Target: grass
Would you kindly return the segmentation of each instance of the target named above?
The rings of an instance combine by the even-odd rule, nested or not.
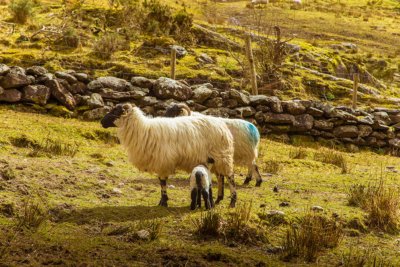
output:
[[[312,155],[318,152],[319,148],[305,148],[310,155],[302,160],[290,158],[289,152],[297,147],[265,139],[261,139],[259,165],[263,166],[271,161],[278,161],[280,168],[277,174],[269,176],[264,168],[260,168],[264,181],[261,187],[241,187],[247,168],[235,168],[238,198],[238,209],[229,209],[228,197],[212,212],[189,211],[190,195],[186,173],[179,172],[168,180],[169,208],[157,207],[160,195],[159,182],[154,175],[141,172],[130,166],[125,152],[114,142],[115,130],[103,130],[98,122],[85,122],[74,119],[62,118],[41,114],[22,112],[18,106],[0,106],[0,169],[10,168],[15,176],[11,179],[0,179],[0,251],[5,244],[7,248],[1,261],[5,265],[20,265],[26,258],[26,252],[35,247],[35,253],[29,257],[29,265],[39,265],[58,263],[62,265],[74,265],[85,262],[89,265],[152,265],[241,266],[246,265],[287,266],[278,252],[285,239],[287,230],[302,216],[302,211],[317,205],[323,207],[324,211],[311,215],[332,218],[333,213],[337,214],[337,220],[345,222],[344,234],[337,247],[323,249],[316,254],[318,264],[324,266],[338,265],[342,260],[342,252],[351,247],[378,250],[394,267],[400,264],[397,254],[397,236],[371,225],[368,221],[368,211],[363,208],[348,205],[348,194],[350,184],[378,185],[377,178],[384,166],[400,166],[400,158],[366,151],[351,153],[341,152],[353,169],[350,173],[342,174],[335,165],[315,160]],[[74,155],[54,155],[39,157],[26,157],[32,150],[29,145],[42,144],[46,138],[64,141],[61,143],[79,144],[79,151]],[[26,218],[42,218],[37,214],[45,214],[47,218],[31,230],[17,231],[15,226],[24,210],[24,202],[28,196],[41,196],[39,203],[44,203],[39,213],[33,206],[27,214]],[[135,234],[142,228],[150,232],[158,233],[158,224],[150,224],[153,219],[162,223],[161,233],[153,241],[135,240]],[[198,227],[192,223],[196,221],[205,221],[204,233],[211,232],[213,237],[217,228],[220,235],[216,238],[205,238],[197,233]],[[385,188],[399,186],[398,173],[386,172],[385,177]],[[291,258],[291,265],[305,265],[303,256]],[[267,218],[271,211],[278,210],[284,213],[281,218]],[[378,200],[375,204],[385,211],[388,202]],[[359,232],[355,238],[347,232],[353,229]],[[109,231],[118,229],[120,234],[108,235]],[[290,202],[288,207],[279,207],[281,202]],[[12,143],[13,138],[21,141],[19,146]],[[279,186],[279,192],[273,193],[273,186]],[[150,226],[137,227],[142,221]],[[225,196],[229,196],[229,188],[226,184]],[[265,240],[257,239],[265,233]],[[21,139],[23,132],[27,137]],[[28,219],[24,221],[42,221]],[[242,236],[238,241],[235,236]],[[250,211],[248,207],[252,203]]]
[[[330,150],[328,150],[320,149],[318,152],[314,153],[314,158],[315,160],[334,165],[340,168],[341,169],[341,173],[344,174],[349,173],[350,169],[349,168],[348,163],[345,157],[342,153]]]

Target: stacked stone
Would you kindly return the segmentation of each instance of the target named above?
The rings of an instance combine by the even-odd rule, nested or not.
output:
[[[156,79],[150,79],[142,77],[132,77],[130,81],[114,77],[100,77],[93,80],[86,74],[69,70],[50,73],[43,67],[35,66],[24,69],[20,67],[10,67],[0,63],[0,102],[33,104],[51,110],[55,103],[67,108],[70,116],[81,117],[88,120],[97,120],[103,117],[115,104],[123,102],[131,102],[142,108],[148,114],[154,116],[162,116],[169,105],[178,102],[185,102],[194,110],[205,114],[223,117],[236,118],[244,118],[257,124],[262,134],[275,136],[283,140],[289,140],[295,137],[303,137],[309,140],[327,141],[348,144],[354,146],[367,146],[377,148],[400,149],[400,110],[393,110],[381,108],[365,111],[352,109],[345,107],[334,107],[328,104],[309,100],[300,100],[282,101],[275,97],[261,95],[253,96],[247,92],[234,89],[222,90],[215,88],[211,83],[193,85],[163,77]]]

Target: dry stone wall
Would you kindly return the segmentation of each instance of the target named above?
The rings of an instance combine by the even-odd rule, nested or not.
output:
[[[210,83],[193,85],[163,77],[156,79],[150,79],[143,77],[134,77],[129,81],[115,77],[101,77],[94,79],[83,73],[78,73],[73,70],[51,73],[41,66],[33,66],[25,69],[20,67],[0,64],[0,103],[23,103],[32,105],[36,108],[53,113],[71,116],[80,117],[86,120],[97,120],[101,118],[116,104],[122,102],[131,102],[142,108],[147,114],[154,116],[163,116],[167,107],[176,102],[185,102],[194,110],[210,115],[234,118],[243,118],[253,122],[259,127],[261,134],[273,136],[283,140],[288,140],[300,137],[309,141],[316,140],[323,142],[333,142],[340,143],[355,147],[365,146],[389,149],[394,152],[400,149],[400,110],[377,108],[369,110],[353,110],[347,107],[335,107],[325,103],[307,100],[300,100],[282,101],[276,97],[260,95],[255,96],[235,89],[223,90],[216,88]]]

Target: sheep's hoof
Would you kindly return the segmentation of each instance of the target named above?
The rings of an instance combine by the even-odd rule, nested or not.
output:
[[[258,187],[260,187],[262,182],[262,180],[259,180],[257,181],[255,186]]]
[[[250,183],[251,179],[251,177],[246,177],[245,181],[244,181],[243,185],[248,185]]]
[[[235,193],[233,193],[231,197],[230,208],[234,208],[236,205],[237,198],[237,194]]]
[[[162,197],[158,205],[158,206],[167,207],[168,207],[167,199],[163,198]]]
[[[215,202],[216,206],[217,205],[223,200],[223,197],[222,196],[218,196]]]

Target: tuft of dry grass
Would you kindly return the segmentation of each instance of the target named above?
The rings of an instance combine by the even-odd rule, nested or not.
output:
[[[335,219],[322,215],[321,215],[311,213],[299,218],[295,222],[290,225],[286,231],[286,235],[282,245],[283,251],[282,260],[289,260],[296,257],[300,257],[309,262],[315,262],[319,252],[327,248],[333,248],[337,246],[342,238],[343,234],[342,226]]]
[[[292,159],[303,159],[307,158],[308,154],[305,148],[301,147],[296,147],[298,148],[291,149],[289,153],[289,157]]]
[[[22,209],[21,213],[17,216],[17,229],[27,229],[33,232],[37,231],[37,230],[48,218],[48,213],[47,209],[42,206],[44,205],[42,205],[33,199],[31,198],[27,198],[23,203]]]
[[[218,212],[214,209],[212,209],[212,210],[204,212],[201,213],[200,218],[199,218],[192,220],[193,224],[195,227],[195,233],[199,236],[204,238],[208,238],[211,237],[216,238],[220,236],[221,232],[221,227],[223,219],[219,212]]]
[[[365,204],[368,198],[369,187],[362,184],[352,184],[348,189],[348,194],[347,192],[348,198],[348,204],[349,206],[360,207],[365,207]]]
[[[341,262],[340,261],[340,266],[347,267],[362,267],[366,266],[383,267],[394,267],[394,265],[390,263],[390,260],[384,258],[384,257],[377,255],[370,250],[355,250],[351,248],[348,252],[346,252],[342,253]]]
[[[269,160],[264,163],[264,171],[271,174],[275,174],[279,173],[282,169],[282,167],[281,162],[274,160]]]
[[[13,17],[13,21],[17,23],[23,24],[27,22],[27,21],[33,14],[33,10],[34,4],[32,0],[11,0],[8,6],[9,10]]]
[[[341,168],[341,172],[342,174],[346,174],[350,172],[350,170],[347,161],[345,157],[342,153],[335,151],[322,149],[315,153],[314,154],[314,160],[329,164],[331,164]]]
[[[163,232],[164,226],[164,221],[157,219],[151,220],[141,220],[133,224],[127,225],[121,225],[113,226],[105,230],[105,234],[109,236],[120,236],[124,240],[129,242],[148,241],[153,241],[159,239]],[[145,234],[141,236],[140,232],[145,232]]]

